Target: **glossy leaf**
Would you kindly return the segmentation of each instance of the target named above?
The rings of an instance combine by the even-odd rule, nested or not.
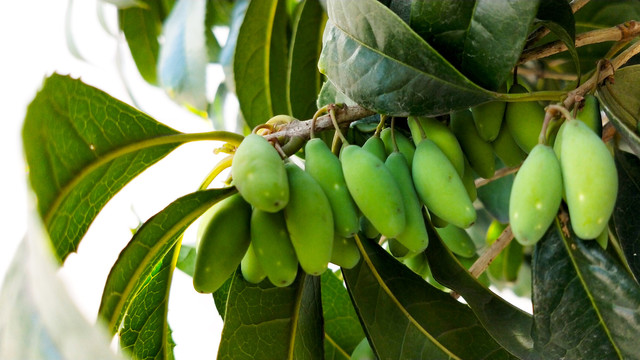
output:
[[[162,23],[160,4],[156,1],[150,0],[143,0],[144,6],[140,7],[130,7],[118,10],[119,27],[124,34],[132,56],[140,74],[146,81],[152,84],[156,84],[157,80],[157,65],[160,46],[158,40],[161,31]]]
[[[454,290],[461,295],[470,306],[478,320],[497,342],[512,354],[523,359],[538,358],[533,351],[533,343],[530,332],[532,324],[532,317],[515,307],[488,289],[476,279],[455,259],[453,255],[444,245],[437,233],[429,226],[430,245],[426,252],[431,270],[434,277],[441,284]]]
[[[206,32],[211,30],[205,28],[206,6],[206,0],[179,0],[173,8],[163,27],[162,35],[164,40],[160,49],[158,64],[159,82],[172,98],[181,104],[185,104],[197,110],[202,111],[206,110],[207,103],[206,94],[206,68],[209,58],[207,48]]]
[[[152,358],[157,359],[172,359],[174,344],[170,337],[170,330],[167,320],[169,293],[173,272],[179,252],[180,242],[177,242],[174,246],[154,269],[131,303],[122,323],[122,327],[119,329],[120,347],[127,353],[138,359]]]
[[[43,87],[28,108],[22,134],[25,154],[29,169],[29,179],[38,199],[38,210],[50,235],[58,259],[63,260],[75,250],[90,224],[106,202],[128,182],[145,169],[172,151],[180,143],[149,143],[150,139],[180,133],[155,121],[148,116],[96,89],[68,77],[55,74],[46,80]]]
[[[495,359],[508,359],[513,357],[493,340],[469,308],[455,300],[449,295],[431,286],[418,275],[399,262],[374,242],[357,238],[363,259],[357,266],[350,270],[343,269],[345,280],[356,310],[370,342],[378,357],[382,359]]]
[[[545,236],[536,246],[532,259],[534,320],[533,334],[536,348],[544,358],[591,359],[638,359],[637,334],[640,329],[640,288],[623,267],[612,258],[594,241],[584,241],[575,237],[568,227],[556,220]]]
[[[380,113],[399,116],[414,115],[437,115],[464,108],[491,100],[493,95],[473,83],[459,72],[394,13],[382,4],[374,0],[349,1],[345,0],[329,0],[327,4],[329,17],[323,39],[323,48],[318,67],[339,90],[359,104]]]
[[[229,294],[234,277],[232,276],[225,281],[217,291],[212,294],[215,305],[220,316],[224,321],[225,315],[227,302]]]
[[[317,103],[317,108],[320,108],[326,105],[333,103],[342,103],[348,106],[357,105],[354,101],[350,99],[336,88],[330,80],[327,80],[323,85],[321,90],[318,96]]]
[[[545,27],[551,31],[554,35],[566,45],[576,68],[577,77],[580,78],[581,72],[580,59],[575,44],[575,30],[576,25],[572,9],[569,3],[564,0],[541,0],[536,18],[535,25],[540,25]]]
[[[365,335],[360,324],[358,317],[354,309],[347,291],[342,281],[331,271],[326,271],[321,277],[321,287],[322,305],[324,321],[324,339],[325,359],[348,359],[355,348]]]
[[[509,223],[509,203],[511,190],[515,176],[516,175],[510,174],[478,188],[477,193],[478,198],[482,203],[487,211],[496,219],[502,223]],[[500,169],[500,164],[496,164]]]
[[[256,286],[245,281],[239,271],[234,274],[227,303],[227,310],[217,359],[323,359],[322,328],[322,313],[320,297],[320,278],[299,272],[298,277],[294,283],[287,287],[274,287],[266,280]]]
[[[186,274],[192,277],[194,272],[195,267],[196,249],[194,246],[186,245],[181,245],[178,257],[176,263],[176,268],[177,268]]]
[[[619,185],[616,205],[613,212],[613,222],[619,243],[628,265],[637,282],[640,281],[640,223],[635,215],[640,211],[640,159],[636,156],[616,149],[615,157],[616,165],[618,172]]]
[[[243,116],[250,128],[263,123],[276,114],[284,114],[288,112],[286,93],[287,50],[286,33],[287,16],[284,1],[280,0],[266,0],[262,1],[250,1],[243,22],[239,29],[233,62],[235,89]]]
[[[520,56],[539,5],[540,0],[477,0],[465,36],[461,62],[461,71],[482,86],[495,91],[507,78]]]
[[[122,320],[123,315],[128,311],[132,302],[142,288],[155,268],[179,239],[188,226],[214,204],[235,192],[234,188],[202,190],[178,199],[143,224],[126,247],[122,251],[110,272],[105,285],[99,310],[99,318],[105,322],[112,334],[116,332]]]
[[[289,114],[298,119],[310,119],[316,111],[316,98],[322,86],[322,77],[317,68],[317,64],[322,43],[322,35],[326,21],[326,16],[318,0],[306,0],[299,4],[293,23],[293,31],[289,54],[289,61],[287,83]]]
[[[66,287],[57,275],[58,271],[49,242],[43,228],[34,212],[29,221],[28,233],[17,249],[10,265],[7,270],[0,293],[0,359],[20,359],[41,360],[58,359],[62,360],[81,359],[96,359],[113,360],[124,359],[111,351],[108,338],[100,325],[89,323],[66,291]]]

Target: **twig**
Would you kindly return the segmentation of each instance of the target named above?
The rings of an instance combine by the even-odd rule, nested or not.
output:
[[[529,76],[534,76],[537,78],[551,79],[560,80],[573,81],[577,80],[577,74],[566,74],[543,70],[525,68],[523,67],[518,67],[518,75]]]
[[[503,249],[505,249],[514,238],[514,237],[509,224],[503,231],[493,244],[479,257],[469,269],[469,272],[476,278],[480,276],[488,267],[493,260],[500,254]]]
[[[529,38],[525,46],[525,49],[529,48],[547,35],[551,31],[545,27],[541,27],[532,34]],[[575,13],[588,3],[591,0],[573,0],[570,5],[573,13]]]
[[[488,184],[489,183],[514,173],[518,171],[520,167],[521,166],[516,166],[518,167],[508,168],[509,167],[502,168],[496,171],[493,177],[489,178],[490,179],[479,178],[474,181],[476,188],[478,188]]]
[[[610,28],[596,30],[583,33],[576,36],[575,43],[576,48],[592,44],[610,41],[624,41],[640,35],[640,22],[632,20],[627,22],[620,24]],[[543,58],[562,52],[567,50],[567,46],[561,41],[557,41],[543,45],[524,51],[517,64],[522,64],[532,60]]]

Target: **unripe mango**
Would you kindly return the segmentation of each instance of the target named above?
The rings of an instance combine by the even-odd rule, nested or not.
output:
[[[400,132],[394,129],[394,133],[399,152],[404,156],[410,168],[412,163],[415,150],[414,144],[405,136]],[[390,128],[386,128],[380,132],[380,136],[385,146],[387,156],[394,152],[394,148]]]
[[[587,125],[580,121],[568,121],[562,133],[561,155],[560,159],[565,192],[572,226],[577,236],[583,239],[593,239],[600,235],[607,225],[615,204],[618,187],[618,181],[617,172],[614,161],[606,146],[602,141]]]
[[[393,176],[381,160],[367,151],[355,145],[348,145],[343,151],[341,156],[343,171],[348,189],[361,212],[373,225],[379,231],[388,238],[394,238],[404,230],[406,223],[406,217],[401,192]]]
[[[379,159],[384,162],[386,158],[386,151],[384,143],[380,137],[376,136],[372,136],[363,144],[362,149],[367,151],[374,155]]]
[[[354,238],[353,237],[345,238],[338,235],[334,237],[331,261],[334,264],[346,269],[350,269],[357,265],[360,260],[361,256],[360,252]]]
[[[339,160],[321,139],[316,138],[308,141],[305,147],[305,171],[311,175],[318,183],[327,197],[331,206],[334,222],[335,230],[341,237],[350,237],[357,233],[359,225],[356,205],[348,191],[344,177],[341,164]]]
[[[376,360],[377,358],[370,345],[366,337],[356,346],[349,360]]]
[[[528,153],[538,144],[538,140],[542,127],[545,115],[544,109],[535,101],[528,101],[526,102],[511,102],[506,105],[505,116],[505,121],[512,136],[515,141],[524,152]],[[519,84],[514,84],[509,91],[509,93],[527,93],[526,88]]]
[[[205,223],[202,235],[198,242],[193,282],[195,290],[202,293],[211,293],[216,291],[231,275],[239,265],[250,244],[250,237],[249,228],[251,212],[251,207],[240,194],[234,194],[216,204],[203,215]]]
[[[359,220],[361,234],[365,237],[369,239],[376,239],[380,236],[380,232],[371,223],[365,216],[361,216]]]
[[[459,142],[454,133],[445,125],[436,119],[428,117],[409,117],[408,122],[416,147],[422,139],[420,129],[421,127],[426,134],[426,138],[434,142],[447,157],[456,170],[459,176],[463,176],[464,172],[464,154]]]
[[[576,119],[581,121],[585,123],[589,128],[593,130],[596,135],[600,137],[602,136],[602,121],[600,112],[600,108],[598,100],[594,95],[590,94],[585,94],[582,108],[578,111],[576,115]]]
[[[272,284],[279,287],[289,286],[295,280],[298,270],[298,261],[287,230],[283,212],[269,213],[258,209],[254,209],[251,218],[251,242],[255,253],[258,260]]]
[[[244,199],[255,207],[264,211],[275,212],[284,208],[289,200],[289,187],[283,162],[280,156],[273,146],[261,136],[256,134],[249,134],[243,141],[237,149],[233,159],[231,172],[234,184]]]
[[[256,284],[260,283],[261,281],[265,279],[266,275],[265,271],[261,266],[257,258],[251,243],[244,256],[241,261],[241,272],[245,280],[251,283]]]
[[[400,242],[394,238],[389,238],[391,239],[387,239],[388,249],[391,254],[396,258],[402,260],[413,256],[417,253],[411,251],[405,246]]]
[[[415,188],[422,202],[436,215],[446,221],[459,227],[466,228],[472,225],[476,218],[476,213],[460,177],[451,163],[437,145],[430,140],[423,140],[418,146],[415,153],[412,172]]]
[[[468,258],[474,257],[476,254],[476,248],[474,242],[465,230],[450,224],[443,228],[436,228],[437,233],[449,249],[452,252],[457,255]]]
[[[494,140],[497,137],[501,127],[506,107],[506,102],[498,101],[494,101],[472,107],[471,110],[476,128],[479,135],[482,139],[489,142]]]
[[[514,167],[518,166],[522,163],[526,156],[522,149],[518,145],[513,138],[506,122],[504,122],[496,139],[491,143],[495,154],[498,156],[507,167]]]
[[[533,148],[516,175],[514,180],[510,197],[509,210],[509,219],[515,239],[523,245],[528,246],[533,245],[539,241],[546,232],[556,216],[562,197],[562,178],[560,164],[552,148],[546,145],[540,144]]]
[[[334,226],[330,203],[319,184],[307,173],[291,162],[285,165],[290,187],[290,199],[284,211],[286,225],[300,265],[305,272],[311,275],[320,275],[326,270],[331,257],[334,234]]]
[[[406,220],[406,224],[405,229],[394,238],[401,243],[412,252],[419,252],[425,250],[428,244],[428,236],[422,212],[422,206],[415,190],[409,167],[405,158],[400,152],[393,152],[388,157],[385,163],[386,166],[394,177],[399,187],[404,205]]]
[[[472,202],[477,199],[477,188],[475,182],[473,171],[468,161],[465,158],[465,164],[464,173],[461,179],[469,197]]]
[[[468,109],[451,113],[451,121],[450,125],[453,132],[456,136],[468,161],[477,174],[484,178],[491,178],[495,172],[495,161],[493,151],[491,144],[482,139],[479,135],[475,127],[472,114]]]

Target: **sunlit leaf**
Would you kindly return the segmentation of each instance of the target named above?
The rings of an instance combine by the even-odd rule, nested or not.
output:
[[[158,40],[161,30],[162,23],[160,6],[158,2],[153,0],[143,0],[144,7],[134,7],[122,8],[118,10],[119,27],[124,34],[132,56],[140,74],[146,81],[152,84],[157,84],[157,71],[156,71],[160,46]]]

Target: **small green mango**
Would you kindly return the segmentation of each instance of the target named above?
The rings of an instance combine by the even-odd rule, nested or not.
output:
[[[245,280],[250,283],[257,284],[264,280],[266,278],[266,274],[264,270],[260,264],[255,253],[255,252],[253,247],[251,243],[244,256],[241,261],[241,272]]]
[[[271,213],[254,208],[251,218],[251,242],[256,256],[266,275],[273,285],[280,287],[288,286],[295,280],[298,270],[298,262],[286,225],[283,212]]]
[[[506,122],[504,122],[496,139],[491,143],[493,148],[494,152],[507,167],[514,167],[518,166],[522,163],[526,156],[522,149],[518,145],[513,138]]]
[[[437,233],[451,252],[462,257],[470,258],[476,256],[476,248],[474,242],[465,230],[450,224],[443,228],[436,228]]]
[[[450,128],[434,118],[426,117],[408,117],[408,123],[412,136],[414,142],[417,147],[422,140],[420,129],[426,133],[426,138],[434,142],[448,158],[456,170],[460,177],[464,175],[464,154],[459,142],[455,135]]]
[[[538,144],[538,140],[542,127],[545,115],[544,109],[535,101],[530,101],[526,102],[510,102],[506,105],[505,118],[509,130],[515,141],[524,152],[528,153]],[[519,84],[514,84],[509,91],[509,93],[527,93],[526,88]]]
[[[453,132],[459,141],[463,151],[471,166],[478,175],[484,178],[491,178],[495,172],[495,160],[491,144],[482,139],[479,135],[475,127],[472,114],[469,110],[463,110],[452,113],[450,125]]]
[[[363,144],[362,149],[367,151],[374,155],[379,159],[384,162],[387,155],[384,143],[379,136],[372,136]]]
[[[498,135],[500,131],[506,107],[506,102],[498,101],[494,101],[472,107],[471,110],[476,128],[479,135],[482,139],[488,142],[493,141]]]
[[[354,238],[352,237],[347,238],[337,235],[334,238],[331,261],[334,264],[346,269],[350,269],[356,266],[359,262],[361,258],[360,252]]]
[[[461,179],[463,183],[469,197],[472,202],[477,199],[477,188],[475,182],[473,171],[469,163],[465,157],[465,164],[464,173]]]
[[[374,353],[366,337],[361,340],[361,341],[356,347],[352,353],[350,360],[378,360]]]
[[[395,130],[394,132],[398,150],[405,158],[410,168],[412,163],[415,150],[414,144],[405,136],[399,131]],[[385,146],[387,156],[394,152],[394,148],[390,128],[386,128],[380,132],[380,136]]]
[[[582,104],[582,108],[577,112],[576,119],[581,121],[585,123],[589,128],[593,130],[596,135],[600,137],[602,136],[602,120],[600,110],[599,101],[593,94],[587,94],[584,96],[584,100]]]

